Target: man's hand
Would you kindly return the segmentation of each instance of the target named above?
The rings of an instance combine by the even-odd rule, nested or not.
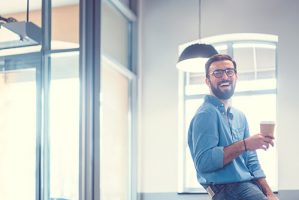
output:
[[[269,195],[267,195],[268,200],[280,200],[273,194]]]
[[[269,200],[279,200],[272,191],[267,182],[265,178],[259,178],[261,179],[257,179],[257,182],[262,189],[263,193],[265,194],[268,199]]]
[[[247,150],[249,150],[253,151],[258,149],[262,149],[267,150],[269,147],[269,145],[274,146],[273,139],[274,141],[274,138],[269,136],[264,136],[261,134],[258,134],[251,136],[245,139],[244,142],[245,140]]]

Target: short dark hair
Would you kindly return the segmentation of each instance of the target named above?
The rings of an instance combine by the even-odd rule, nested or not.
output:
[[[234,66],[234,68],[237,72],[236,66],[237,67],[236,63],[229,55],[223,54],[216,54],[209,58],[205,65],[205,70],[207,79],[209,76],[209,69],[212,63],[214,62],[228,60],[232,62]]]

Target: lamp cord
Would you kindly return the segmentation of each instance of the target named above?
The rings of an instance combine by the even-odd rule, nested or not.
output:
[[[199,23],[199,32],[198,35],[200,40],[201,38],[201,0],[199,0],[199,12],[198,19],[199,17],[198,21],[199,19],[198,25]]]
[[[26,21],[29,22],[29,0],[27,0],[27,8],[26,17]]]

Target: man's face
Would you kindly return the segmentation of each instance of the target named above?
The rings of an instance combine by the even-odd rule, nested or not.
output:
[[[230,98],[234,93],[237,78],[237,74],[234,70],[234,66],[232,62],[228,60],[223,60],[225,61],[219,61],[213,62],[210,66],[208,79],[207,77],[206,82],[208,86],[209,86],[212,93],[218,98],[222,100],[226,100]]]

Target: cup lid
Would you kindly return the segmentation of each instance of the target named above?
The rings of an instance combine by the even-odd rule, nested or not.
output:
[[[260,121],[260,124],[275,124],[275,121]]]

